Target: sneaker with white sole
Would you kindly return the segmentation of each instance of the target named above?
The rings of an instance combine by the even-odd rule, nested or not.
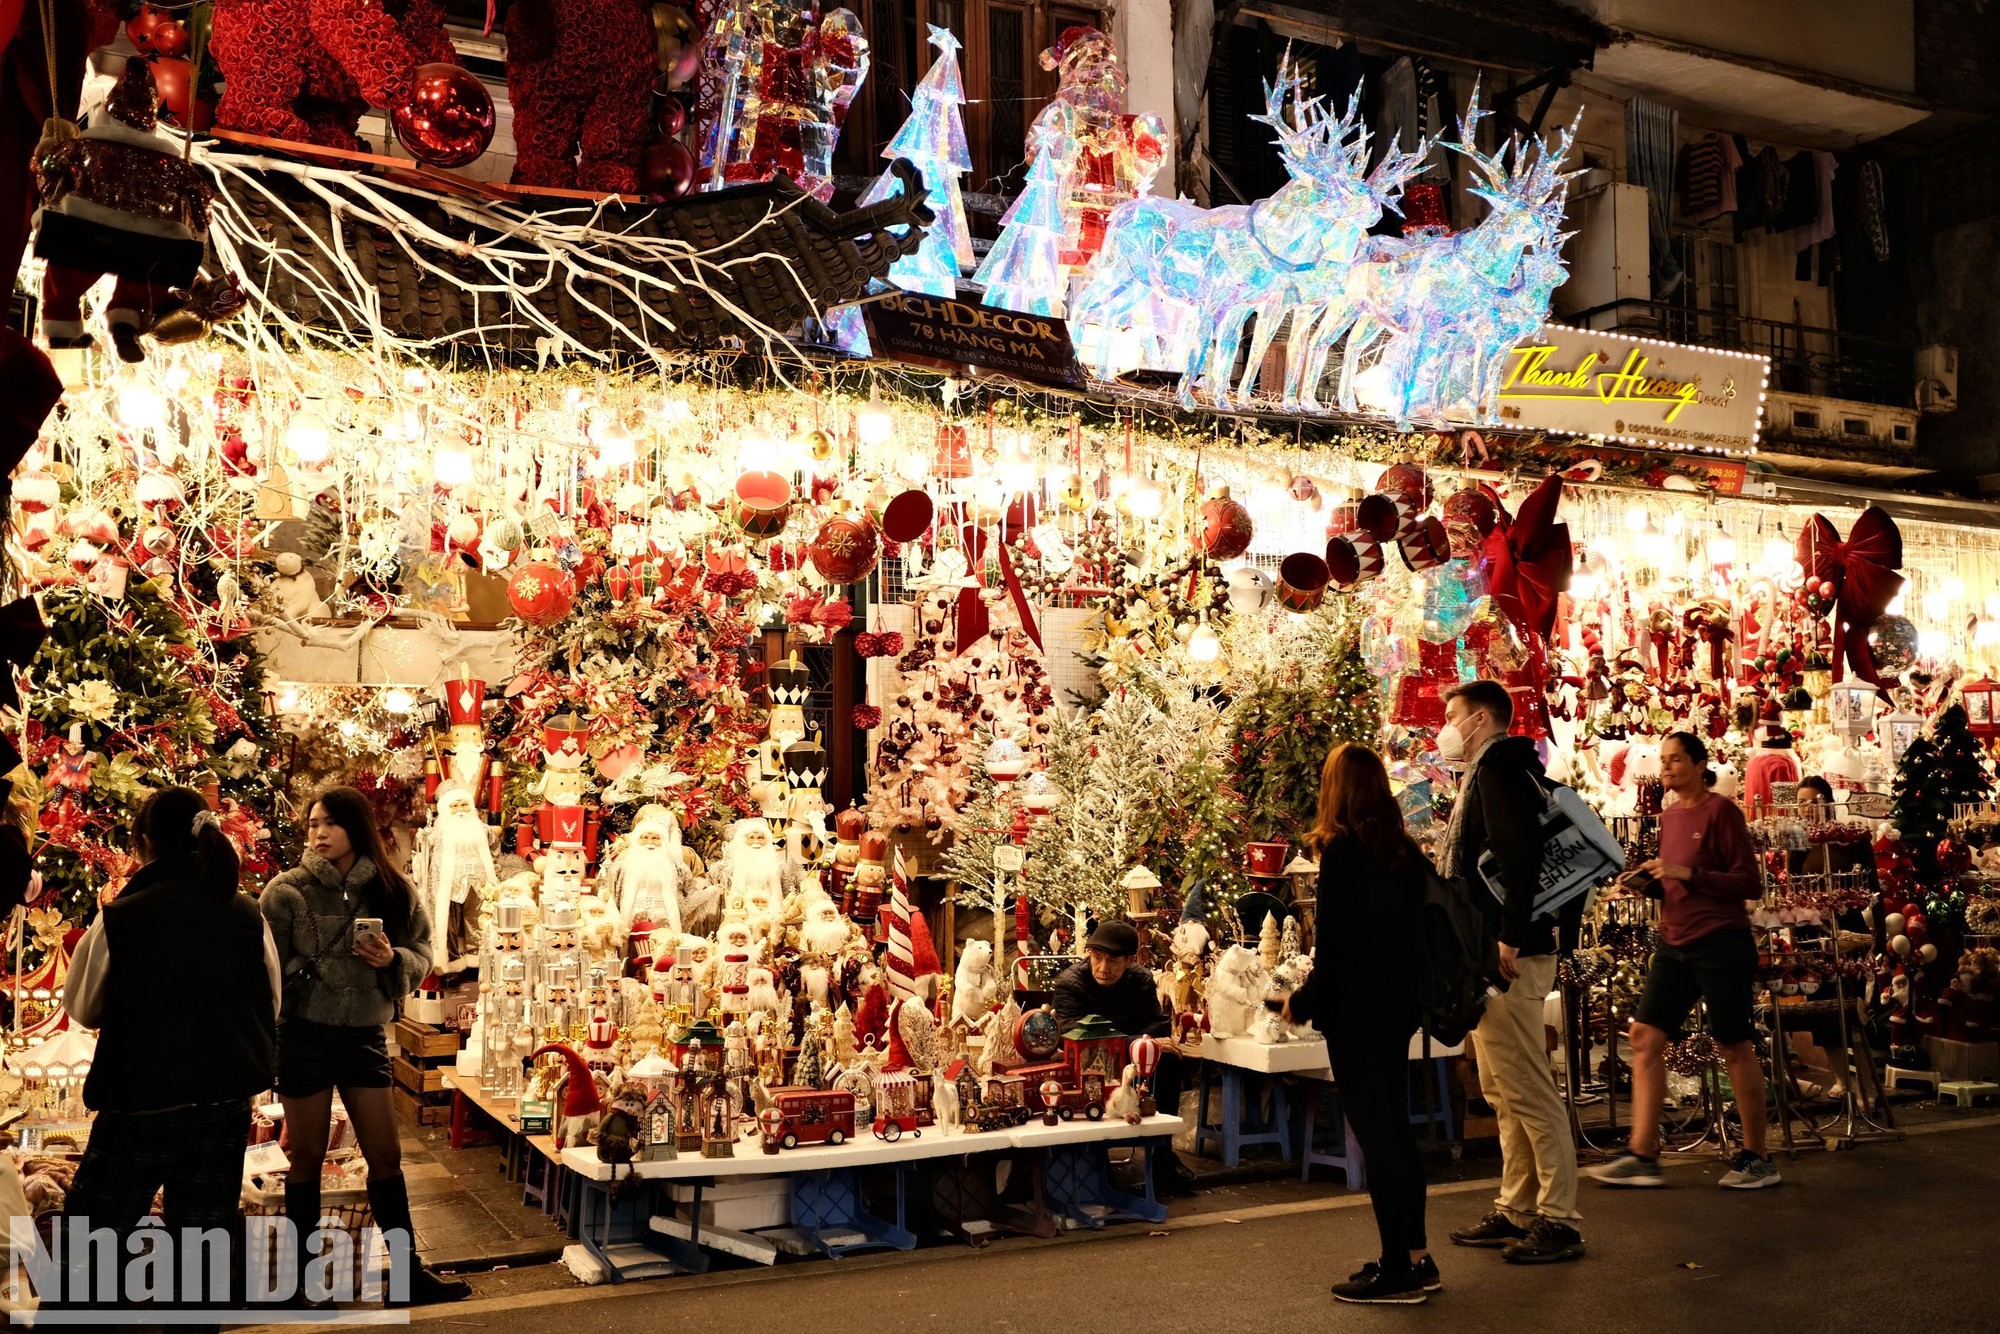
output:
[[[1657,1159],[1650,1159],[1628,1152],[1610,1162],[1586,1169],[1584,1175],[1602,1184],[1617,1187],[1659,1187],[1665,1184],[1664,1176]]]
[[[1759,1189],[1779,1185],[1783,1179],[1772,1159],[1745,1149],[1739,1152],[1733,1160],[1731,1169],[1720,1178],[1719,1185],[1724,1188],[1739,1190]]]
[[[1436,1292],[1442,1289],[1441,1277],[1434,1259],[1428,1255],[1412,1266],[1422,1281],[1423,1291]],[[1356,1284],[1368,1282],[1384,1270],[1379,1261],[1369,1261],[1357,1272],[1349,1276],[1348,1282]]]
[[[1430,1291],[1424,1271],[1416,1266],[1407,1266],[1399,1271],[1386,1271],[1378,1264],[1368,1264],[1352,1279],[1332,1286],[1332,1294],[1337,1301],[1358,1304],[1418,1304],[1426,1301]]]

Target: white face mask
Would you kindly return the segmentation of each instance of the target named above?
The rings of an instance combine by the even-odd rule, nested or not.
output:
[[[1463,761],[1467,756],[1468,738],[1463,725],[1448,722],[1439,729],[1436,739],[1436,748],[1440,759],[1449,762]]]

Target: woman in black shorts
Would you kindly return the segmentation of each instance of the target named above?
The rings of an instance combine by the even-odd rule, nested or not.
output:
[[[310,1235],[321,1217],[321,1178],[336,1087],[367,1165],[369,1198],[377,1228],[403,1230],[415,1252],[409,1198],[400,1160],[399,1132],[391,1097],[385,1027],[395,1019],[397,1001],[415,988],[431,969],[431,926],[409,883],[389,859],[367,798],[351,787],[323,792],[310,809],[303,863],[273,879],[261,895],[261,907],[276,943],[284,982],[284,1012],[278,1031],[277,1089],[285,1112],[288,1159],[284,1211],[302,1239]],[[470,1292],[463,1280],[444,1280],[419,1264],[410,1275],[409,1300],[419,1304],[461,1298]],[[364,919],[379,919],[381,931],[356,929]]]

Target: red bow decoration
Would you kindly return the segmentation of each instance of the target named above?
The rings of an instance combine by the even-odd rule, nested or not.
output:
[[[1558,595],[1568,589],[1572,572],[1572,550],[1567,525],[1554,521],[1561,497],[1562,477],[1551,474],[1522,503],[1511,519],[1502,506],[1494,530],[1484,539],[1483,553],[1489,567],[1488,590],[1500,610],[1525,632],[1540,640],[1547,638],[1555,625]]]
[[[1903,559],[1901,535],[1893,519],[1881,508],[1872,505],[1861,513],[1844,543],[1831,521],[1816,513],[1802,531],[1795,548],[1807,584],[1832,583],[1834,592],[1834,649],[1831,665],[1836,682],[1842,678],[1844,662],[1862,679],[1879,688],[1882,684],[1866,637],[1867,631],[1884,613],[1906,581],[1897,572]]]

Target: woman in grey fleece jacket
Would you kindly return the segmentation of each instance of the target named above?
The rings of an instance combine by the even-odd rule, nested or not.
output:
[[[278,1029],[278,1090],[288,1126],[285,1213],[303,1239],[312,1233],[321,1215],[321,1181],[336,1087],[368,1167],[368,1192],[376,1225],[386,1232],[403,1228],[414,1259],[414,1238],[390,1083],[385,1027],[395,1019],[397,1002],[431,972],[431,924],[410,885],[389,858],[366,796],[343,786],[323,792],[310,808],[303,864],[271,880],[259,898],[286,978],[283,1016]],[[462,1280],[443,1280],[419,1265],[411,1272],[409,1298],[418,1303],[457,1299],[470,1291]],[[362,930],[359,923],[379,918],[380,930]]]

